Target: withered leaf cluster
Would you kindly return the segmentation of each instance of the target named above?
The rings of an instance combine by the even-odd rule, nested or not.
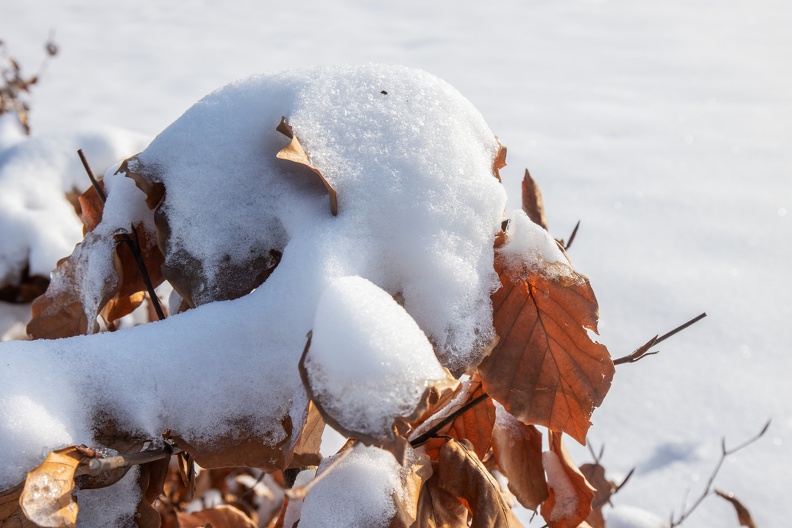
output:
[[[351,438],[392,451],[397,460],[414,460],[402,487],[390,525],[405,527],[521,527],[511,508],[516,502],[531,510],[537,510],[552,528],[585,526],[594,509],[595,488],[605,479],[588,478],[570,458],[561,440],[564,433],[584,444],[593,409],[603,403],[615,370],[606,347],[591,340],[588,331],[597,331],[598,305],[588,279],[567,264],[517,265],[501,257],[497,249],[508,242],[508,234],[502,231],[495,241],[495,267],[502,285],[492,296],[493,320],[498,339],[480,365],[471,365],[465,379],[454,386],[429,389],[411,417],[394,417],[393,429],[383,438],[367,437],[357,431],[342,431]],[[165,458],[142,464],[137,480],[143,493],[137,515],[138,525],[171,527],[282,526],[289,503],[284,497],[290,473],[320,463],[319,446],[324,425],[335,421],[323,413],[320,402],[310,402],[298,426],[288,414],[281,419],[285,438],[275,446],[257,434],[255,424],[239,420],[233,433],[190,441],[177,431],[163,432],[164,440],[138,438],[133,431],[118,430],[111,416],[97,427],[97,440],[121,453],[138,453],[148,440],[164,441],[183,452],[181,467]],[[140,306],[147,294],[146,273],[153,287],[167,280],[185,301],[180,309],[194,308],[205,302],[241,297],[263,283],[278,265],[280,255],[274,248],[253,256],[246,266],[223,271],[234,279],[218,284],[210,298],[197,299],[195,293],[204,282],[200,262],[183,261],[179,268],[166,263],[163,254],[171,236],[167,213],[160,207],[169,190],[132,157],[118,169],[134,180],[154,214],[157,234],[147,233],[144,225],[133,225],[110,241],[94,232],[102,217],[103,203],[94,187],[79,198],[86,237],[71,256],[59,262],[50,288],[34,302],[29,332],[35,338],[55,338],[97,332],[97,314],[109,324]],[[41,505],[31,489],[16,487],[0,494],[0,527],[27,525],[11,502],[19,498],[29,520],[42,521],[28,512],[31,501],[52,526],[73,526],[78,506],[70,497],[74,484],[97,487],[113,484],[117,478],[80,480],[85,467],[101,455],[87,448],[74,447],[56,452],[27,478],[27,486],[34,486],[38,475],[58,475],[64,486],[51,504]],[[98,306],[83,306],[77,271],[95,243],[109,245],[113,272],[105,278]],[[284,118],[277,129],[291,140],[277,157],[303,166],[328,189],[331,215],[338,212],[338,195],[300,143],[296,132]],[[524,185],[524,202],[533,221],[545,224],[538,185]],[[544,434],[563,471],[546,472],[542,446]],[[194,500],[211,489],[221,501],[193,512]],[[505,164],[506,149],[502,146],[493,162],[493,177]],[[557,508],[558,493],[575,504]],[[192,464],[205,468],[195,476]],[[312,391],[303,375],[308,395]]]

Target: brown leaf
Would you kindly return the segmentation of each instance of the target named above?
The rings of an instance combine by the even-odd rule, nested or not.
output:
[[[401,493],[394,493],[392,499],[396,508],[396,513],[389,524],[389,528],[410,528],[418,519],[419,504],[421,491],[424,484],[432,475],[431,461],[427,455],[410,449],[409,455],[405,457],[407,461],[405,469],[401,476]]]
[[[228,505],[222,505],[216,507],[203,510],[190,514],[177,511],[176,513],[181,528],[201,528],[209,524],[214,528],[257,528],[256,524],[238,508]]]
[[[89,333],[89,323],[91,334],[99,328],[95,320],[90,321],[79,290],[82,276],[82,265],[95,245],[104,243],[101,238],[89,232],[81,243],[77,245],[71,256],[60,260],[51,275],[50,285],[45,293],[34,301],[31,307],[32,317],[27,326],[27,333],[34,339],[53,339],[85,334]],[[114,294],[117,284],[117,277],[106,277],[102,289],[102,295],[97,304],[102,306],[93,307],[97,312]]]
[[[313,402],[309,402],[306,420],[301,433],[294,450],[294,457],[288,466],[292,467],[317,466],[321,460],[320,447],[323,433],[326,425],[320,413]]]
[[[598,464],[582,464],[579,469],[582,474],[592,487],[596,490],[593,502],[593,510],[586,520],[592,528],[605,528],[606,526],[604,517],[602,511],[602,507],[609,502],[610,497],[616,488],[616,484],[606,478],[604,466]]]
[[[565,432],[583,444],[590,424],[589,419],[595,407],[600,405],[609,389],[615,369],[605,346],[591,340],[586,329],[596,331],[598,308],[595,296],[587,278],[577,273],[569,266],[559,263],[547,264],[541,269],[509,269],[496,252],[495,270],[499,273],[502,287],[492,295],[494,327],[500,339],[489,356],[484,359],[479,368],[487,392],[523,423],[543,425],[554,431]]]
[[[464,505],[453,495],[439,486],[437,477],[433,475],[423,486],[419,497],[417,519],[413,526],[415,528],[468,528],[468,512]]]
[[[562,434],[550,431],[549,436],[550,452],[544,454],[544,465],[548,479],[549,495],[546,501],[541,505],[541,513],[550,528],[577,528],[591,513],[595,490],[586,480],[569,455],[562,442]]]
[[[0,493],[0,528],[37,528],[37,525],[25,517],[20,505],[19,500],[23,490],[24,482],[16,486]]]
[[[101,222],[104,207],[104,203],[97,191],[95,187],[91,186],[78,198],[79,214],[80,218],[83,223],[83,230],[84,234],[93,231],[97,225]],[[99,186],[105,191],[103,180],[98,180]]]
[[[335,217],[338,213],[337,192],[326,179],[319,169],[312,164],[308,155],[301,144],[291,125],[288,124],[284,116],[276,129],[280,133],[291,139],[291,142],[277,153],[277,158],[297,163],[306,167],[317,174],[328,191],[330,198],[330,204],[331,212]]]
[[[539,186],[531,176],[527,168],[522,183],[522,209],[533,222],[548,230],[548,226],[545,214],[543,199]]]
[[[472,514],[472,526],[479,528],[513,528],[522,526],[502,497],[498,484],[476,455],[472,448],[461,441],[450,439],[441,449],[437,465],[438,486],[460,500]]]
[[[493,431],[493,454],[501,471],[508,479],[508,488],[525,508],[532,510],[536,510],[540,504],[548,498],[548,490],[542,460],[542,434],[532,425],[525,425],[511,415],[501,407],[497,412],[497,418]]]
[[[20,499],[21,506],[26,516],[36,524],[44,526],[75,527],[79,507],[72,496],[75,474],[77,467],[84,459],[88,458],[85,451],[75,446],[70,446],[50,453],[42,464],[28,473]]]
[[[715,493],[732,504],[737,514],[740,526],[745,526],[751,528],[756,528],[756,525],[748,509],[735,497],[733,493],[727,492],[717,489],[715,489]]]
[[[507,165],[506,160],[507,152],[507,148],[498,142],[498,150],[495,157],[493,161],[493,173],[498,180],[498,181],[502,181],[499,170]]]

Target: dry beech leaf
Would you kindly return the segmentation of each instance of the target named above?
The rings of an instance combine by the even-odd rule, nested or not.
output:
[[[439,486],[437,477],[433,475],[423,486],[419,498],[417,519],[413,526],[415,528],[467,528],[469,515],[467,509],[456,497]]]
[[[533,222],[548,230],[548,224],[546,219],[542,194],[538,185],[532,177],[526,168],[522,186],[522,209]]]
[[[257,528],[256,524],[238,508],[228,505],[222,505],[214,508],[206,509],[190,514],[177,511],[176,514],[181,528],[201,528],[209,524],[214,528]]]
[[[21,508],[19,500],[23,490],[24,482],[16,486],[0,493],[0,528],[37,528],[37,525],[28,519],[24,514]]]
[[[436,469],[438,486],[461,501],[471,513],[473,526],[480,528],[509,528],[522,527],[510,508],[504,501],[498,484],[476,455],[472,448],[461,441],[450,439],[440,451]]]
[[[20,499],[21,506],[27,518],[39,525],[57,527],[75,527],[79,507],[72,497],[75,474],[78,466],[84,459],[89,458],[85,449],[75,446],[71,446],[50,453],[42,464],[28,473]]]
[[[389,528],[411,528],[419,519],[419,505],[420,495],[425,482],[432,476],[432,465],[428,456],[411,449],[410,455],[406,457],[407,465],[402,475],[401,489],[403,493],[394,493],[392,499],[396,509],[396,513],[389,524]]]
[[[493,161],[493,173],[498,180],[498,181],[502,181],[499,170],[507,165],[506,160],[507,152],[507,148],[498,142],[498,150],[495,157]]]
[[[89,334],[89,323],[91,334],[99,329],[96,321],[89,321],[79,288],[82,268],[81,261],[87,259],[93,247],[103,244],[103,239],[90,232],[85,235],[82,242],[76,246],[71,256],[60,260],[52,274],[51,282],[46,292],[35,300],[31,307],[32,317],[27,326],[27,333],[34,339],[54,339]],[[118,284],[117,277],[105,277],[101,297],[96,308],[97,312],[113,297]]]
[[[306,167],[317,174],[328,191],[330,199],[330,204],[331,212],[335,217],[338,213],[337,192],[326,179],[319,169],[314,166],[311,162],[308,155],[301,144],[291,125],[288,124],[285,117],[283,117],[276,130],[290,139],[292,141],[277,153],[277,158],[297,163]]]
[[[550,452],[545,454],[545,467],[548,477],[549,495],[547,499],[541,506],[541,513],[550,528],[578,528],[591,513],[595,490],[586,480],[569,455],[562,441],[562,434],[550,431],[549,436]],[[549,457],[555,457],[560,467],[549,467]]]
[[[436,434],[437,438],[427,442],[426,451],[434,460],[447,437],[459,440],[464,439],[471,443],[478,458],[482,460],[492,445],[492,437],[496,414],[494,404],[490,398],[486,398],[459,416],[448,425],[438,430]],[[446,404],[451,401],[456,401],[462,391],[466,392],[462,406],[484,394],[483,384],[478,373],[474,373],[467,382],[458,386],[451,397],[445,397]]]
[[[593,502],[594,509],[585,521],[593,528],[606,528],[605,520],[602,511],[602,507],[606,504],[616,488],[616,484],[606,478],[605,470],[603,466],[599,464],[584,464],[579,467],[580,471],[592,487],[596,490]]]
[[[532,425],[525,425],[501,408],[494,426],[492,440],[494,457],[501,471],[508,478],[508,487],[521,505],[528,509],[535,511],[541,503],[548,499],[548,490],[542,460],[542,434]]]
[[[730,502],[734,507],[737,514],[740,526],[745,526],[751,528],[756,528],[756,525],[748,509],[735,497],[733,493],[727,492],[717,489],[715,489],[715,493],[722,498]]]
[[[156,230],[156,247],[166,255],[160,268],[163,276],[173,287],[183,300],[183,304],[190,308],[211,302],[235,299],[246,295],[265,282],[280,262],[281,252],[275,248],[250,247],[250,257],[243,262],[221,261],[216,263],[216,273],[210,278],[207,274],[203,263],[184,249],[172,234],[166,205],[167,197],[166,188],[159,178],[157,167],[144,166],[137,157],[133,156],[122,163],[118,171],[134,181],[136,185],[146,196],[146,206],[153,210]]]
[[[294,449],[294,456],[289,465],[293,467],[314,466],[318,465],[322,458],[320,452],[321,439],[326,425],[320,413],[313,402],[309,402],[306,421],[296,445]]]
[[[98,193],[95,187],[91,186],[78,198],[78,203],[80,210],[79,216],[83,224],[83,234],[93,231],[97,225],[101,222],[104,207],[104,203]],[[104,185],[103,180],[98,180],[99,185],[104,192]]]
[[[523,423],[544,425],[551,430],[565,432],[583,444],[590,424],[590,417],[595,407],[600,405],[609,389],[615,369],[606,346],[592,341],[586,330],[596,331],[598,307],[594,293],[586,277],[577,273],[569,266],[558,263],[544,265],[544,270],[508,269],[496,253],[495,269],[500,276],[502,287],[492,295],[494,327],[500,340],[479,367],[487,392]]]

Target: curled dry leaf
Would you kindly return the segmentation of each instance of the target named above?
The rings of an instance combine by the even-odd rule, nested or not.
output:
[[[89,457],[85,449],[75,446],[71,446],[50,453],[42,464],[28,473],[23,490],[20,497],[20,504],[24,513],[28,519],[41,526],[62,527],[72,528],[76,525],[78,506],[71,494],[75,485],[74,478],[78,465],[84,460]]]
[[[288,124],[285,117],[283,117],[276,130],[287,137],[291,140],[289,144],[277,153],[277,158],[293,162],[305,166],[313,172],[319,177],[329,193],[331,213],[335,216],[338,214],[337,192],[323,175],[321,171],[312,164],[308,155],[300,142],[291,125]]]
[[[421,489],[418,505],[417,519],[413,526],[417,528],[468,528],[468,509],[456,497],[439,486],[437,476],[433,475],[424,485]]]
[[[326,424],[316,406],[313,402],[309,402],[306,420],[301,433],[294,450],[294,455],[289,467],[317,466],[321,460],[320,448],[322,437]]]
[[[472,526],[483,528],[513,528],[522,526],[502,497],[498,484],[477,456],[471,447],[464,442],[451,439],[441,448],[437,464],[437,483],[440,488],[458,499],[469,510],[472,517]]]
[[[592,487],[596,490],[593,502],[593,510],[585,521],[593,528],[606,528],[606,523],[602,511],[602,507],[609,502],[609,499],[616,489],[616,484],[606,478],[605,470],[602,465],[596,463],[594,464],[584,464],[579,467],[580,471]]]
[[[507,148],[498,142],[498,150],[493,161],[493,173],[498,180],[498,181],[502,181],[499,170],[507,165],[506,160],[507,152]]]
[[[716,488],[715,493],[722,498],[730,502],[734,506],[740,526],[745,526],[751,528],[756,528],[756,525],[748,509],[735,497],[733,493],[727,492],[717,489]]]
[[[545,213],[543,198],[541,191],[538,185],[532,177],[526,168],[522,185],[522,209],[534,223],[539,225],[546,230],[548,230],[548,225]]]
[[[578,528],[591,513],[595,490],[588,482],[569,455],[562,441],[562,434],[550,431],[549,436],[550,451],[544,454],[544,466],[548,477],[549,495],[547,499],[541,506],[541,514],[551,528]]]
[[[590,417],[595,407],[600,405],[608,391],[615,370],[606,347],[593,341],[586,330],[596,331],[598,308],[596,298],[587,278],[563,263],[545,264],[537,269],[510,269],[497,252],[495,268],[500,276],[502,287],[492,295],[494,327],[500,339],[489,356],[484,359],[479,368],[487,392],[523,423],[544,425],[551,430],[565,432],[584,445]]]
[[[24,482],[16,486],[0,493],[0,528],[35,528],[38,526],[28,519],[24,514],[19,503],[19,499],[23,490]]]
[[[236,507],[228,505],[222,505],[212,508],[206,509],[193,513],[176,512],[180,528],[202,528],[210,524],[214,528],[257,528],[256,524],[246,515]]]
[[[548,497],[548,490],[542,460],[542,434],[532,425],[523,424],[500,406],[497,410],[497,419],[494,424],[492,443],[494,456],[501,471],[508,478],[508,487],[522,506],[531,510],[536,510]]]
[[[389,524],[389,528],[411,528],[419,519],[419,505],[420,495],[425,483],[432,475],[432,467],[429,457],[414,450],[410,449],[406,458],[406,465],[401,475],[401,493],[394,493],[392,498],[396,509],[396,513]]]

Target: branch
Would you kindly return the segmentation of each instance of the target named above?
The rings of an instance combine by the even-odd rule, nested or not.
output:
[[[669,338],[694,324],[707,316],[707,313],[703,313],[661,336],[655,336],[646,343],[628,355],[613,361],[614,365],[618,365],[628,363],[634,363],[642,359],[647,356],[657,354],[659,351],[649,352],[649,349],[655,345]]]
[[[436,424],[427,431],[411,441],[410,442],[411,447],[416,447],[426,442],[436,435],[436,433],[452,422],[457,418],[489,397],[487,393],[484,393],[465,404],[461,407]]]
[[[134,236],[134,240],[126,233],[121,234],[121,240],[127,245],[133,256],[140,272],[148,293],[150,299],[159,320],[165,319],[165,315],[155,291],[142,256],[138,233],[133,223],[131,226],[131,232]],[[106,202],[106,195],[103,188],[95,177],[92,170],[82,149],[78,149],[77,153],[90,180],[99,197],[104,205]]]
[[[163,459],[182,452],[181,449],[166,442],[161,448],[134,453],[105,458],[95,458],[91,459],[84,465],[80,465],[80,473],[95,476],[116,469],[125,468],[134,465],[139,465]]]
[[[568,241],[564,245],[564,251],[568,250],[571,246],[574,240],[579,228],[580,224],[580,220],[578,220],[570,236]]]
[[[713,493],[713,487],[714,481],[722,466],[726,458],[745,448],[759,440],[767,431],[772,420],[768,420],[759,433],[748,440],[731,449],[726,449],[725,437],[721,442],[721,453],[720,458],[708,480],[705,488],[703,492],[693,504],[688,508],[683,510],[679,517],[675,521],[673,513],[671,515],[671,520],[669,528],[674,528],[681,525],[697,508],[701,504],[705,498]]]

